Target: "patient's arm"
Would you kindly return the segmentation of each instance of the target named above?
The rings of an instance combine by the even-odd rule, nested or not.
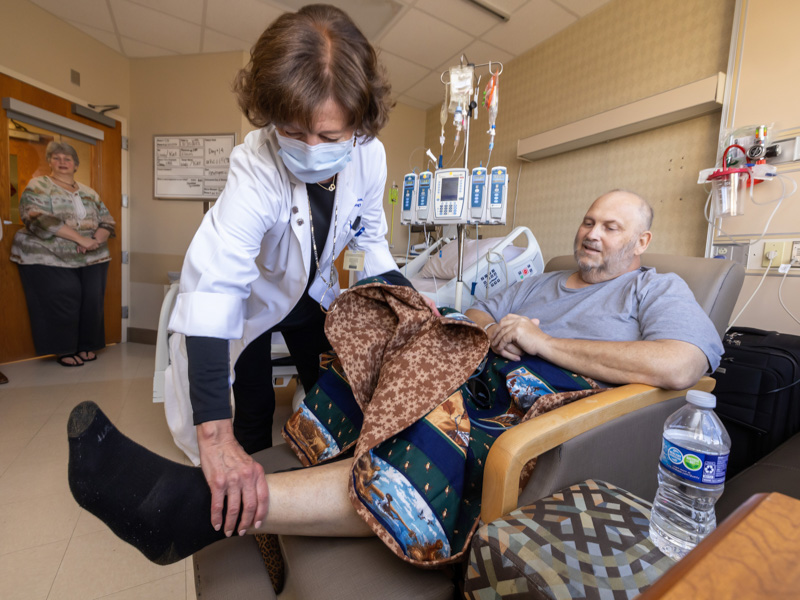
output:
[[[707,358],[699,348],[690,343],[668,339],[652,341],[614,342],[569,339],[552,337],[541,331],[537,322],[526,317],[512,314],[505,317],[489,332],[493,350],[508,358],[514,360],[518,359],[521,351],[533,355],[537,355],[565,369],[610,383],[642,383],[669,389],[685,389],[695,384],[708,368]]]
[[[486,332],[489,337],[491,343],[492,336],[498,325],[492,316],[484,311],[471,308],[466,311],[465,315],[482,328]],[[508,358],[517,357],[523,353],[519,347],[512,343],[507,342],[505,346],[507,354],[503,355]],[[491,348],[496,354],[501,354],[501,350],[492,344]],[[537,326],[539,323],[538,318],[532,320]]]

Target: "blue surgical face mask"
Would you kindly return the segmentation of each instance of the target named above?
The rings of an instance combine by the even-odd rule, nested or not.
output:
[[[280,147],[278,154],[282,159],[286,167],[301,181],[305,183],[313,183],[326,180],[338,173],[350,162],[353,145],[353,138],[341,142],[323,143],[311,146],[299,140],[283,136],[276,131],[277,139]]]

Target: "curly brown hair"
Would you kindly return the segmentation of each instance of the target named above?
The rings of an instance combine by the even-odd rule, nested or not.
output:
[[[310,131],[318,108],[329,99],[334,99],[349,117],[357,135],[370,139],[376,136],[388,121],[389,112],[394,104],[390,97],[390,86],[373,47],[345,12],[331,5],[316,4],[305,6],[295,13],[285,13],[266,29],[252,49],[249,64],[239,72],[234,83],[239,105],[248,120],[255,126],[296,124]]]

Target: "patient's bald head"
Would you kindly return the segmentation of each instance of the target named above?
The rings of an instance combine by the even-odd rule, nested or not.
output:
[[[649,230],[653,220],[653,211],[649,204],[639,195],[629,191],[616,189],[606,193],[595,200],[586,213],[575,238],[575,258],[578,263],[580,276],[587,283],[597,283],[611,279],[640,267],[640,256],[646,249],[650,242],[652,236]]]
[[[614,202],[615,206],[620,210],[629,211],[631,216],[638,215],[639,225],[639,233],[650,230],[653,220],[654,213],[652,208],[648,202],[642,197],[634,192],[622,189],[615,189],[605,193],[596,199],[589,210],[597,203],[608,201]]]

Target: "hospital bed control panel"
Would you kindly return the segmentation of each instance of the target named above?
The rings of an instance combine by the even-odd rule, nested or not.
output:
[[[462,168],[440,169],[435,172],[409,173],[404,176],[401,212],[401,224],[405,225],[498,224],[503,226],[506,222],[508,183],[508,173],[506,167],[495,167],[489,170],[483,167],[477,167],[471,170]]]
[[[521,281],[526,278],[540,272],[539,270],[534,270],[533,262],[529,262],[524,264],[517,267],[515,275],[517,281]]]

